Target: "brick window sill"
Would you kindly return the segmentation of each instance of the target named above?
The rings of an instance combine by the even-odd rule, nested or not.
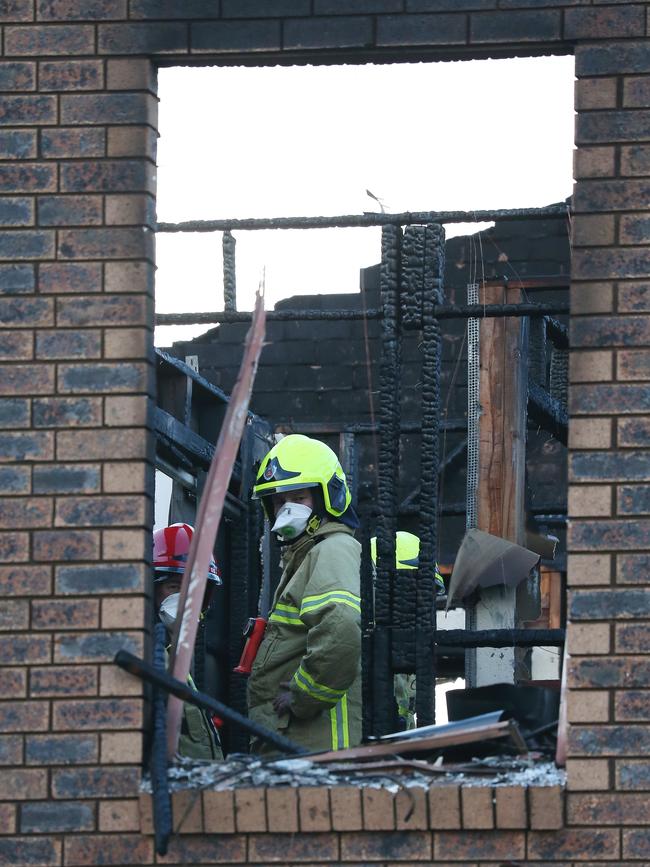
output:
[[[355,831],[526,830],[557,830],[564,827],[564,785],[503,785],[467,783],[451,784],[445,782],[423,787],[404,787],[396,790],[348,785],[334,786],[279,786],[218,790],[184,789],[173,792],[172,799],[175,832],[181,834],[293,833],[351,832]],[[153,834],[152,795],[143,792],[140,796],[140,827],[143,834]]]

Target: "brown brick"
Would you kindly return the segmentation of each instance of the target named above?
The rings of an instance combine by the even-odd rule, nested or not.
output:
[[[650,174],[650,145],[644,144],[634,144],[621,147],[621,175],[626,176],[644,176]]]
[[[139,395],[133,396],[107,397],[105,401],[105,425],[110,426],[121,427],[135,425],[146,425],[151,408],[147,396]],[[147,385],[143,383],[141,388],[146,389]]]
[[[422,861],[431,862],[432,854],[431,833],[419,831],[394,831],[392,832],[365,832],[357,833],[351,832],[341,835],[341,862],[405,861],[409,862]],[[332,860],[337,860],[335,855]]]
[[[5,30],[5,51],[7,55],[39,56],[58,55],[71,55],[90,54],[94,53],[94,28],[90,25],[43,25],[39,26],[8,27]]]
[[[615,219],[613,215],[603,214],[590,215],[584,214],[578,214],[572,224],[572,241],[575,246],[603,246],[615,244]]]
[[[300,787],[298,791],[299,805],[299,819],[301,832],[321,832],[331,830],[331,818],[329,805],[328,790],[323,787]]]
[[[581,180],[576,183],[574,198],[574,207],[577,213],[583,212],[643,210],[647,199],[649,185],[647,180],[617,180]],[[585,268],[584,279],[601,279],[609,275],[599,262],[599,274],[590,276]],[[631,276],[620,273],[620,277]],[[602,251],[592,251],[594,255]]]
[[[100,196],[41,196],[38,200],[38,225],[43,226],[66,226],[73,225],[84,226],[101,225],[103,221],[102,201]]]
[[[4,498],[0,497],[0,524],[7,529],[19,529],[47,527],[51,524],[52,504],[51,498],[41,497]]]
[[[4,193],[35,193],[54,192],[56,188],[56,174],[52,166],[44,163],[21,163],[13,165],[3,166],[3,173],[0,183],[0,190]],[[52,96],[47,100],[55,100]]]
[[[298,795],[297,790],[286,786],[271,786],[266,793],[266,806],[268,818],[269,830],[278,833],[288,833],[293,834],[298,832]]]
[[[47,797],[47,771],[43,769],[5,769],[0,776],[0,797],[4,800],[17,800],[17,801],[38,799]]]
[[[599,351],[577,351],[570,354],[570,382],[579,382],[610,381],[613,377],[613,352],[605,350]]]
[[[622,843],[623,847],[622,854],[622,858],[643,858],[646,862],[650,854],[650,832],[646,829],[625,829],[622,833]]]
[[[37,0],[37,19],[43,21],[50,20],[54,21],[95,20],[99,21],[103,20],[120,19],[126,17],[126,0],[97,0],[89,7],[81,9],[75,0]]]
[[[44,663],[51,661],[51,640],[50,636],[23,634],[14,633],[13,635],[0,635],[0,657],[5,665],[18,665]]]
[[[622,214],[619,221],[619,243],[628,245],[641,244],[647,243],[650,238],[650,221],[646,213],[637,213],[633,214]],[[633,274],[628,276],[637,276]]]
[[[27,668],[4,668],[0,670],[0,694],[5,699],[10,699],[25,698],[27,691]]]
[[[570,291],[572,315],[604,313],[612,312],[614,308],[613,304],[614,292],[613,284],[609,282],[582,282],[572,284]]]
[[[436,854],[436,860],[471,861],[503,861],[525,859],[525,837],[523,832],[509,831],[469,831],[449,832],[439,832],[434,835],[434,850]]]
[[[460,829],[461,825],[460,794],[460,786],[450,786],[432,785],[429,790],[429,813],[430,827],[434,829]]]
[[[23,360],[28,361],[33,358],[33,341],[32,334],[27,332],[6,333],[0,332],[0,361],[10,361]]]
[[[595,826],[648,824],[647,805],[647,796],[643,794],[629,794],[617,793],[615,794],[571,794],[568,799],[568,821],[574,825],[591,825]]]
[[[640,790],[646,792],[650,787],[650,762],[646,760],[622,760],[615,762],[616,774],[616,788],[622,790]]]
[[[67,530],[38,531],[34,532],[33,545],[34,559],[38,561],[68,560],[98,560],[100,555],[99,538],[99,531],[81,531],[65,529]]]
[[[427,830],[429,826],[427,808],[427,789],[408,786],[400,789],[395,796],[396,829],[401,830]]]
[[[105,833],[110,832],[136,832],[140,831],[139,801],[135,799],[124,800],[100,801],[98,805],[99,812],[98,817],[98,830]]]
[[[5,804],[0,804],[0,833],[5,834],[16,834],[16,817],[17,807],[13,804],[3,803]]]
[[[101,398],[83,397],[68,398],[54,397],[33,400],[33,419],[35,427],[90,427],[101,424],[102,416]],[[79,453],[75,456],[79,458]]]
[[[605,691],[570,690],[568,696],[568,716],[569,722],[609,722],[609,692]]]
[[[50,595],[52,586],[51,577],[51,566],[33,566],[0,566],[0,596],[27,596]]]
[[[39,91],[95,90],[103,88],[104,81],[103,66],[100,60],[76,60],[72,61],[47,61],[39,63]]]
[[[143,628],[145,623],[145,599],[132,597],[126,599],[121,597],[113,599],[108,598],[102,600],[101,625],[103,629],[114,629],[118,628],[131,629]]]
[[[77,293],[84,294],[102,292],[102,267],[100,263],[58,263],[45,263],[39,267],[39,290],[44,293],[64,293],[68,294]]]
[[[614,146],[606,147],[587,147],[583,146],[574,151],[574,178],[581,179],[613,177],[615,173],[615,150]]]
[[[596,688],[604,689],[613,687],[628,688],[644,688],[648,685],[645,680],[650,672],[650,660],[643,656],[619,656],[607,658],[600,657],[588,658],[589,657],[569,659],[569,685],[573,687]],[[607,734],[604,726],[601,733]]]
[[[589,759],[567,758],[567,788],[572,791],[593,790],[606,790],[610,788],[609,777],[609,762],[604,759]]]
[[[233,790],[225,790],[221,791],[203,791],[203,812],[206,831],[215,834],[233,834],[235,830],[234,795]]]
[[[491,787],[481,786],[462,786],[461,791],[462,818],[463,828],[480,830],[494,827],[493,791]]]
[[[129,195],[114,195],[106,196],[106,224],[111,225],[129,225],[133,226],[146,225],[152,230],[155,226],[155,200],[150,196],[137,194]]]
[[[139,806],[140,828],[141,834],[151,835],[154,833],[153,814],[153,799],[151,794],[139,791]]]
[[[100,564],[82,565],[68,565],[56,567],[56,593],[62,595],[112,594],[119,595],[139,594],[145,592],[150,576],[143,563],[116,563],[104,562]]]
[[[107,89],[112,90],[148,90],[155,94],[157,92],[155,78],[155,68],[149,59],[130,58],[128,59],[109,59],[107,63]]]
[[[568,558],[568,583],[572,586],[599,585],[611,583],[611,556],[606,554],[570,554]]]
[[[530,827],[539,830],[561,829],[564,825],[564,792],[561,786],[531,786],[528,791],[530,810]]]
[[[4,701],[0,704],[0,728],[4,733],[15,732],[24,733],[32,731],[47,731],[49,722],[49,702],[44,702],[19,700],[14,702]],[[4,779],[0,784],[8,785]]]
[[[122,93],[102,93],[71,95],[64,95],[60,97],[62,123],[71,125],[78,124],[148,124],[157,127],[157,101],[152,95],[144,93]]]
[[[86,327],[91,326],[126,325],[146,324],[148,320],[148,305],[146,299],[136,296],[126,297],[122,295],[100,295],[89,298],[75,297],[57,299],[57,325],[62,326]]]
[[[132,732],[107,732],[101,734],[101,761],[102,765],[115,764],[142,764],[142,738]],[[183,832],[189,833],[186,827]],[[198,828],[199,833],[203,828]]]
[[[31,696],[46,697],[63,696],[67,697],[80,696],[93,696],[97,694],[97,672],[95,667],[75,665],[60,666],[50,665],[45,667],[32,667],[30,675],[30,692]]]
[[[95,700],[86,700],[54,701],[53,706],[53,728],[58,731],[74,731],[89,730],[138,728],[142,727],[142,701],[138,699],[123,699],[103,698]],[[132,737],[139,737],[135,733]]]
[[[104,559],[124,560],[145,559],[150,556],[149,551],[151,544],[150,538],[147,540],[147,533],[139,530],[107,530],[102,532]]]
[[[624,78],[623,85],[623,104],[625,107],[638,108],[643,108],[650,107],[650,76],[633,76]]]
[[[13,600],[2,597],[0,600],[0,630],[5,631],[26,630],[29,626],[29,602],[25,600]]]
[[[575,107],[577,111],[586,110],[616,108],[617,80],[614,76],[609,78],[598,77],[578,80],[575,87]]]
[[[0,398],[0,429],[10,429],[15,432],[17,429],[30,427],[30,409],[31,401],[27,398]],[[29,441],[29,435],[22,431],[18,433],[0,433],[0,441],[5,448],[0,453],[0,459],[10,459],[15,455],[18,461],[22,461],[24,456],[19,446]],[[12,448],[10,445],[12,438],[16,439]]]
[[[363,787],[362,792],[363,826],[365,831],[388,831],[395,829],[394,796],[388,789]]]
[[[106,293],[136,293],[146,292],[152,295],[153,289],[153,271],[151,265],[147,262],[107,262],[105,268]]]
[[[580,449],[594,448],[605,449],[610,447],[612,443],[612,420],[608,418],[572,418],[569,429],[569,444],[571,448]]]
[[[73,460],[81,454],[85,460],[100,460],[108,456],[114,459],[137,459],[146,457],[148,450],[147,432],[139,428],[126,429],[81,431],[63,431],[57,433],[57,460]]]
[[[617,352],[617,378],[623,380],[650,380],[650,350],[622,350]]]
[[[10,466],[0,466],[0,492],[14,494],[29,494],[31,491],[31,474],[29,466]]]
[[[108,157],[148,157],[152,158],[156,150],[156,131],[147,126],[130,126],[126,127],[108,127]]]
[[[586,516],[610,516],[612,512],[612,488],[608,485],[572,485],[569,489],[569,497],[568,501],[569,515],[573,517]]]
[[[624,486],[617,486],[617,511],[619,515],[646,515],[650,514],[650,485],[626,485]]]
[[[11,838],[0,837],[0,856],[6,864],[21,864],[40,865],[40,867],[58,867],[61,863],[61,857],[62,843],[54,837],[34,837],[20,836]]]
[[[0,394],[14,395],[23,394],[29,395],[40,394],[48,394],[54,392],[54,366],[43,364],[19,364],[15,365],[4,365],[3,370],[3,376],[0,382]]]
[[[143,328],[130,328],[126,329],[118,328],[105,331],[105,357],[118,359],[127,358],[145,358],[150,355],[151,347],[151,339],[150,332]]]
[[[18,562],[22,562],[29,559],[29,537],[28,533],[5,532],[0,532],[0,560],[5,563]]]
[[[174,833],[189,834],[203,833],[203,823],[201,789],[177,791],[172,793],[172,804],[174,828]]]
[[[146,480],[148,469],[147,465],[142,462],[126,462],[122,463],[105,463],[103,467],[103,490],[107,493],[126,493],[141,492],[147,489]]]
[[[25,740],[25,757],[27,765],[51,766],[58,765],[82,765],[96,762],[98,758],[98,750],[97,735],[85,733],[81,734],[62,734],[28,735]]]
[[[609,654],[611,650],[610,627],[609,623],[569,623],[568,628],[568,646],[570,655],[586,655]]]
[[[645,21],[644,10],[640,7],[631,5],[627,8],[615,7],[569,9],[565,10],[565,21],[564,34],[567,39],[613,39],[623,37],[641,36],[645,34]]]
[[[54,249],[55,233],[51,230],[13,230],[0,231],[0,259],[7,260],[38,260],[49,259],[54,256]]]
[[[215,839],[208,835],[182,835],[171,838],[168,852],[166,856],[157,858],[157,863],[174,865],[205,864],[214,864],[217,856],[220,863],[241,863],[246,861],[246,835],[231,835],[218,837],[218,855],[215,855]],[[286,840],[286,835],[251,835],[251,850],[255,851],[256,843],[260,838],[269,843],[269,848],[273,851],[280,851],[279,841]],[[295,838],[289,837],[289,842],[284,845],[289,858],[294,848],[302,848],[291,844]],[[268,857],[263,859],[265,863],[270,860],[278,860]],[[264,845],[257,844],[257,848],[264,850]]]
[[[99,601],[86,599],[74,600],[69,599],[63,600],[36,600],[32,602],[32,625],[34,629],[91,629],[99,626]]]
[[[646,418],[640,418],[636,419],[617,419],[617,437],[619,447],[624,448],[647,447],[648,439],[650,435],[650,419]]]
[[[330,802],[332,825],[334,831],[357,831],[363,829],[363,818],[361,808],[361,792],[358,786],[333,786],[330,790]]]
[[[23,327],[27,325],[32,326],[48,326],[54,324],[53,307],[52,300],[45,298],[36,298],[28,296],[22,297],[18,296],[14,297],[10,296],[0,300],[0,317],[3,327]],[[21,336],[30,336],[28,331],[27,335]]]
[[[111,663],[112,664],[100,666],[100,696],[142,696],[144,688],[142,680],[124,671]]]
[[[114,865],[147,865],[153,863],[153,839],[136,835],[108,835],[104,834],[95,836],[85,835],[68,835],[65,839],[65,863],[79,867],[91,867],[102,862]]]
[[[527,827],[526,792],[525,786],[497,786],[494,791],[495,797],[496,827],[500,829],[518,829]]]
[[[238,832],[267,831],[266,818],[265,789],[260,787],[258,788],[243,788],[235,790],[235,811],[236,827]]]

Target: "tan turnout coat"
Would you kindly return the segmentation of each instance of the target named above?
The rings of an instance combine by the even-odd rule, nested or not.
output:
[[[350,529],[338,522],[326,522],[311,536],[303,538],[287,548],[283,557],[284,570],[274,599],[265,634],[252,669],[248,687],[249,714],[252,719],[311,751],[338,749],[359,744],[361,737],[361,707],[360,546]],[[284,683],[289,683],[292,696],[291,713],[280,716],[274,711],[272,703]],[[272,749],[254,738],[251,747],[256,753],[270,753]]]

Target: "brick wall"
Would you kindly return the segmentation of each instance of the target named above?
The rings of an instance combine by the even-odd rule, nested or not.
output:
[[[574,209],[571,431],[570,628],[570,758],[565,830],[359,833],[195,836],[160,863],[293,862],[449,862],[640,863],[650,858],[647,800],[650,783],[648,708],[650,594],[647,442],[650,425],[648,391],[649,326],[650,49],[646,3],[545,0],[96,0],[8,0],[0,5],[2,37],[0,128],[0,352],[6,361],[0,386],[0,509],[2,697],[0,704],[0,862],[15,864],[67,865],[152,863],[152,837],[139,834],[137,803],[143,705],[139,686],[109,663],[119,645],[142,651],[146,641],[146,557],[149,544],[152,438],[146,422],[151,382],[152,232],[156,109],[154,63],[304,60],[470,57],[576,50],[578,117]]]

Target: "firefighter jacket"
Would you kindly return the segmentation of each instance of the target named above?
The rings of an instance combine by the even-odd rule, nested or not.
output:
[[[284,570],[274,598],[264,637],[253,665],[248,686],[249,712],[250,718],[311,751],[321,751],[357,745],[361,739],[361,640],[360,617],[360,546],[349,528],[337,522],[328,522],[321,525],[313,535],[302,538],[287,549],[283,557]],[[292,692],[291,712],[280,716],[273,709],[273,700],[286,683]],[[273,752],[271,747],[253,738],[252,751],[259,753]]]
[[[183,701],[183,711],[177,753],[183,757],[212,761],[223,761],[223,754],[221,749],[219,735],[213,722],[207,712],[196,706]],[[188,685],[196,691],[196,686],[191,675],[188,675]],[[166,649],[166,660],[168,669],[168,649]]]

